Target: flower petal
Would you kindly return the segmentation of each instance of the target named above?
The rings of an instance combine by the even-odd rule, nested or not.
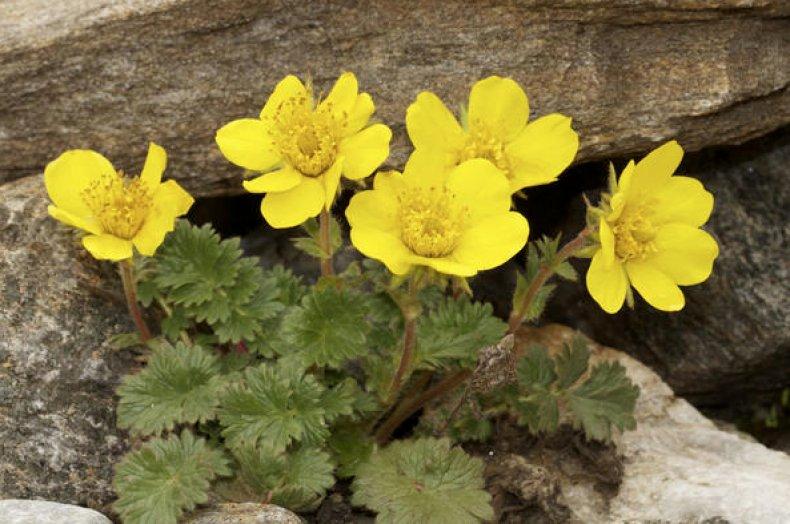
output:
[[[101,225],[92,218],[80,217],[53,205],[49,205],[47,209],[50,216],[61,222],[70,226],[75,227],[94,234],[100,234],[102,231]]]
[[[102,155],[92,150],[68,150],[46,166],[44,176],[45,186],[52,202],[59,208],[77,216],[90,216],[92,212],[85,202],[82,195],[86,188],[93,182],[104,175],[116,176],[116,171],[112,164]]]
[[[410,259],[413,255],[403,243],[399,237],[378,229],[360,226],[352,226],[350,233],[351,241],[355,248],[368,257],[383,262],[393,274],[400,275],[406,274],[412,267]]]
[[[87,235],[82,240],[83,245],[91,254],[95,259],[118,261],[127,259],[132,257],[132,242],[128,240],[122,239],[109,234],[101,234],[99,235]]]
[[[571,118],[555,113],[540,118],[528,124],[506,148],[506,152],[511,163],[511,180],[513,193],[523,188],[553,182],[572,162],[578,150],[579,140],[577,133],[571,128]]]
[[[521,214],[514,212],[506,212],[502,214],[493,215],[474,223],[472,227],[463,233],[458,245],[453,252],[453,259],[479,270],[487,270],[503,264],[521,250],[526,243],[529,233],[529,227],[527,221]]]
[[[395,195],[404,188],[404,175],[396,170],[379,172],[374,179],[374,189],[379,190],[383,190],[393,195]]]
[[[269,135],[269,126],[262,121],[257,119],[246,118],[233,121],[220,128],[216,134],[216,141],[223,155],[232,163],[243,168],[259,172],[268,170],[280,161],[280,154],[275,148]]]
[[[599,238],[604,262],[607,267],[614,263],[615,259],[615,240],[613,231],[611,227],[608,223],[605,218],[601,217],[599,224]]]
[[[411,141],[415,148],[426,148],[441,153],[455,155],[458,149],[462,147],[464,140],[464,134],[456,119],[443,103],[435,94],[426,91],[420,93],[408,108],[406,114],[406,123],[407,131]]]
[[[433,185],[435,186],[444,184],[450,171],[454,168],[449,164],[447,155],[428,148],[414,150],[407,160],[403,173],[403,181],[411,185],[429,186]]]
[[[312,98],[307,89],[299,79],[293,75],[288,75],[278,83],[260,113],[259,118],[265,121],[273,117],[285,102],[291,99],[299,100],[303,106],[312,106]]]
[[[358,94],[358,82],[356,76],[350,72],[344,72],[339,77],[327,96],[321,103],[319,107],[322,109],[329,110],[339,120],[350,115],[356,103]]]
[[[369,176],[389,155],[389,145],[392,135],[390,130],[385,124],[375,124],[343,140],[340,145],[340,154],[344,155],[346,159],[343,168],[343,175],[352,180],[358,180]]]
[[[245,190],[252,193],[281,192],[291,189],[300,183],[302,179],[302,175],[290,166],[285,166],[278,170],[267,173],[252,179],[243,181],[242,184]]]
[[[524,91],[513,79],[491,76],[475,83],[471,90],[469,99],[468,118],[470,130],[480,126],[483,130],[492,133],[505,143],[512,140],[524,127],[527,123],[529,115],[529,106],[527,97]]]
[[[167,155],[165,150],[160,146],[150,141],[146,159],[140,175],[140,179],[151,188],[156,188],[161,181],[162,175],[166,169],[167,161]]]
[[[469,277],[473,276],[477,273],[477,269],[465,263],[457,261],[452,257],[442,257],[432,258],[415,255],[411,255],[410,261],[415,264],[430,267],[442,274],[459,276],[464,277]]]
[[[606,219],[613,222],[619,218],[626,205],[630,192],[631,182],[633,178],[635,163],[631,159],[624,169],[618,181],[616,191],[612,196],[610,203],[611,211]]]
[[[462,204],[468,207],[468,218],[471,223],[488,216],[506,213],[511,207],[511,196],[509,183],[504,174],[489,161],[482,159],[472,159],[461,164],[452,170],[447,177],[446,185],[458,200]]]
[[[623,265],[616,261],[611,264],[607,264],[603,252],[598,250],[593,257],[586,275],[586,283],[589,293],[606,313],[615,313],[620,310],[625,299],[628,283]]]
[[[331,207],[337,195],[342,171],[347,161],[345,157],[342,154],[337,156],[334,163],[330,167],[320,178],[323,185],[325,196],[325,206],[328,211]]]
[[[400,224],[398,220],[399,205],[396,194],[385,190],[375,189],[356,193],[351,199],[345,213],[351,227],[375,228],[394,235],[400,235]]]
[[[271,226],[277,228],[284,228],[293,227],[301,224],[311,217],[318,215],[325,203],[325,196],[323,184],[316,178],[303,177],[300,184],[284,192],[267,193],[262,202],[261,207],[262,215]]]
[[[680,285],[693,285],[705,281],[711,274],[713,263],[719,252],[718,244],[707,232],[685,224],[676,223],[664,225],[658,230],[654,243],[657,250],[647,261]]]
[[[700,181],[693,178],[681,176],[673,176],[655,195],[653,218],[655,224],[678,222],[697,227],[703,225],[709,218],[713,208],[714,200],[713,195],[706,190]]]
[[[153,256],[158,248],[162,243],[167,233],[174,229],[176,217],[164,212],[162,213],[150,213],[143,225],[132,240],[133,243],[139,253],[145,256]]]
[[[633,189],[641,195],[651,195],[667,183],[681,162],[683,154],[683,150],[679,144],[673,140],[662,145],[651,152],[635,165],[633,179],[631,183]]]
[[[649,261],[628,261],[625,265],[629,280],[633,286],[650,305],[662,311],[678,311],[684,307],[685,301],[683,293],[674,281]]]
[[[174,180],[169,180],[159,185],[154,194],[154,208],[160,212],[175,217],[183,215],[187,213],[194,202],[194,198],[187,192]]]
[[[375,107],[371,97],[367,92],[359,94],[347,120],[345,132],[345,136],[349,136],[358,132],[366,126],[375,110]]]

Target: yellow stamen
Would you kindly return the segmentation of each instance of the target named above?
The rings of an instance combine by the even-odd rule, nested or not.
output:
[[[433,187],[408,187],[399,194],[399,217],[401,225],[401,239],[416,254],[427,257],[441,257],[450,254],[458,244],[463,230],[466,209],[456,201],[455,195],[445,188]]]
[[[82,197],[105,232],[124,239],[132,239],[142,226],[151,209],[153,202],[153,194],[151,188],[138,178],[126,178],[121,171],[113,174],[106,173],[89,185],[82,193]]]
[[[466,137],[466,142],[460,153],[459,163],[469,159],[482,158],[489,160],[507,176],[510,177],[510,164],[505,153],[505,145],[481,123],[477,123],[470,128]]]
[[[615,252],[618,258],[623,261],[636,259],[640,260],[645,258],[650,254],[657,251],[653,241],[658,231],[650,219],[649,210],[644,205],[630,209],[625,209],[616,222],[612,227],[615,239]]]

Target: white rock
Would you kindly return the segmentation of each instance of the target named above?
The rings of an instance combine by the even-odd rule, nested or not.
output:
[[[108,518],[94,510],[71,505],[39,500],[30,500],[10,499],[8,500],[0,500],[0,524],[112,524]]]

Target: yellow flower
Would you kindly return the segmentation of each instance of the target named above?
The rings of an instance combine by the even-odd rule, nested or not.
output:
[[[395,171],[379,173],[375,178],[373,190],[363,191],[353,196],[346,211],[351,230],[351,241],[358,250],[368,257],[382,261],[393,274],[404,275],[415,266],[428,266],[441,273],[462,276],[472,276],[478,271],[497,267],[514,255],[525,245],[529,231],[526,219],[518,213],[510,211],[510,191],[506,177],[491,163],[482,159],[469,160],[447,172],[442,159],[416,150],[407,163],[403,174]]]
[[[141,255],[152,256],[168,232],[173,230],[176,217],[184,215],[192,205],[194,199],[173,180],[160,181],[167,162],[166,151],[161,147],[151,142],[143,169],[139,177],[129,178],[117,171],[106,157],[92,150],[68,150],[47,165],[44,174],[45,185],[53,204],[48,207],[49,214],[61,222],[88,232],[82,241],[84,246],[95,258],[117,261],[132,257],[134,246]]]
[[[259,118],[248,118],[232,121],[217,132],[216,140],[223,155],[232,163],[263,175],[243,183],[245,190],[255,193],[267,193],[261,204],[262,215],[273,227],[282,228],[295,226],[331,207],[337,191],[341,174],[354,181],[368,176],[388,157],[391,132],[387,126],[379,124],[366,127],[375,107],[368,93],[358,93],[357,77],[348,72],[341,75],[326,98],[316,105],[311,88],[294,76],[288,76],[279,83],[261,111]]]
[[[683,294],[679,287],[701,283],[709,277],[713,263],[719,251],[716,241],[707,233],[699,228],[706,222],[713,208],[713,197],[697,179],[680,176],[672,176],[682,159],[683,151],[677,142],[671,141],[656,149],[636,164],[632,161],[626,166],[611,196],[606,198],[599,223],[600,246],[594,253],[586,278],[587,287],[592,296],[606,312],[613,313],[620,309],[632,285],[652,307],[666,311],[682,310],[685,302]]]
[[[523,188],[550,183],[571,163],[578,149],[578,136],[571,127],[571,118],[557,113],[546,115],[528,124],[529,108],[527,96],[513,79],[492,76],[474,83],[470,94],[465,124],[463,128],[439,98],[431,92],[421,92],[408,109],[406,119],[407,131],[416,150],[425,149],[444,155],[448,165],[455,165],[471,158],[483,158],[489,160],[507,175],[512,193]]]

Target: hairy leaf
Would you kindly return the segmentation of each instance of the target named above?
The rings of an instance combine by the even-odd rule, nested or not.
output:
[[[374,448],[374,442],[369,432],[365,427],[346,424],[341,424],[333,429],[328,445],[338,465],[337,473],[339,477],[346,478],[354,476],[358,466],[368,460]]]
[[[554,364],[546,349],[538,345],[534,345],[528,349],[527,353],[520,361],[517,370],[517,374],[520,384],[525,387],[530,388],[540,387],[546,388],[555,381],[557,376],[555,370]]]
[[[587,371],[589,359],[589,353],[586,342],[582,336],[575,336],[572,340],[570,344],[564,344],[562,351],[555,357],[557,376],[557,387],[563,390],[567,389],[573,385]]]
[[[228,461],[221,452],[211,448],[204,439],[196,439],[191,432],[184,430],[180,436],[171,435],[167,440],[155,439],[144,444],[141,448],[126,455],[116,468],[114,487],[119,496],[113,507],[120,515],[125,524],[176,524],[185,510],[192,510],[198,504],[207,502],[209,486],[215,477],[230,475]]]

